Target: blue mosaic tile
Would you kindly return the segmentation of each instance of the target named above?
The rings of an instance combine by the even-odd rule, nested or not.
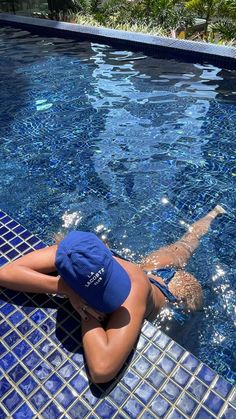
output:
[[[112,400],[114,402],[119,406],[120,406],[124,403],[126,399],[128,399],[129,394],[127,390],[125,388],[118,384],[109,394],[109,396]]]
[[[168,415],[168,419],[186,419],[186,416],[184,416],[176,409],[175,409]]]
[[[95,410],[95,411],[99,418],[104,419],[108,418],[112,418],[116,412],[117,410],[117,408],[111,404],[108,400],[103,400]]]
[[[47,335],[50,334],[51,331],[55,329],[55,322],[53,321],[49,318],[47,319],[43,322],[44,323],[40,325],[41,328]]]
[[[217,381],[216,382],[213,387],[213,388],[220,396],[225,398],[227,397],[229,393],[232,388],[232,385],[221,377],[218,377]]]
[[[72,392],[69,388],[65,387],[64,389],[59,392],[55,399],[64,409],[66,409],[77,399],[78,395],[72,389]]]
[[[220,418],[223,419],[235,419],[236,417],[236,409],[232,406],[228,405],[224,411],[223,414],[221,414]]]
[[[89,406],[93,407],[96,405],[100,398],[102,394],[102,393],[94,384],[90,385],[88,389],[83,393],[82,398],[86,400],[87,403],[88,401]]]
[[[31,346],[26,342],[23,339],[14,349],[14,353],[16,354],[18,358],[22,358],[24,356],[31,350]]]
[[[54,343],[47,339],[46,339],[40,343],[37,347],[37,350],[42,354],[40,355],[46,356],[55,349],[55,347]]]
[[[22,240],[18,237],[16,237],[12,239],[11,238],[10,242],[13,246],[17,246],[18,244],[22,243]]]
[[[11,220],[12,219],[8,216],[6,215],[1,219],[1,223],[6,224],[10,222]]]
[[[54,352],[47,357],[48,362],[54,366],[57,367],[63,363],[66,358],[64,354],[63,354],[57,350],[54,351]],[[72,367],[73,369],[73,366]]]
[[[200,364],[200,361],[193,355],[192,354],[188,354],[186,358],[181,362],[182,366],[183,366],[188,370],[193,373],[197,369]]]
[[[56,375],[58,374],[54,374],[44,383],[44,387],[48,390],[49,394],[50,392],[53,396],[63,384],[62,380]]]
[[[3,371],[7,372],[14,364],[18,362],[16,357],[10,352],[7,353],[7,354],[3,356],[0,360],[0,367],[1,367]]]
[[[3,336],[11,329],[9,324],[5,322],[1,322],[0,327],[0,336]]]
[[[198,406],[198,403],[193,399],[186,394],[182,394],[176,405],[183,413],[189,417],[192,417],[195,411]]]
[[[81,401],[77,401],[68,411],[70,418],[75,419],[81,419],[88,415],[89,409],[84,403],[82,405]]]
[[[172,381],[168,381],[164,386],[161,391],[161,394],[167,399],[171,402],[173,403],[178,397],[181,391],[181,389],[174,383]]]
[[[6,414],[2,409],[0,405],[0,407],[0,419],[6,419]]]
[[[20,225],[18,225],[13,229],[15,233],[19,234],[23,232],[25,229],[25,228]]]
[[[215,416],[211,415],[207,410],[202,407],[201,407],[197,413],[194,419],[215,419]]]
[[[20,232],[20,237],[21,237],[25,240],[26,239],[32,235],[29,231],[25,230],[27,231],[25,231],[21,233]]]
[[[0,237],[0,246],[2,246],[5,242],[5,240],[2,240],[4,239]]]
[[[134,369],[142,376],[143,376],[150,370],[151,366],[152,366],[150,362],[145,359],[145,358],[142,357],[138,359],[133,366]]]
[[[216,373],[208,367],[205,365],[203,365],[198,373],[197,372],[197,377],[198,377],[208,385],[210,385],[216,376]]]
[[[14,331],[12,332],[6,336],[5,335],[4,340],[10,348],[20,339],[20,336]]]
[[[159,417],[157,418],[165,418],[171,406],[161,395],[158,395],[152,402],[150,406],[151,410]]]
[[[174,374],[173,373],[173,378],[180,386],[184,387],[190,379],[191,377],[191,375],[182,368],[180,366]]]
[[[159,332],[155,338],[153,340],[161,349],[165,349],[171,340],[168,336],[164,334],[159,331]]]
[[[33,246],[35,250],[37,250],[41,249],[45,247],[45,244],[42,242],[38,243],[37,244]]]
[[[144,413],[140,414],[142,415],[138,417],[141,419],[156,419],[156,415],[149,413],[151,412],[145,411],[144,412]]]
[[[195,378],[190,382],[187,388],[187,389],[194,397],[200,401],[204,396],[206,393],[208,389],[208,387],[206,386],[197,379]]]
[[[1,227],[0,230],[0,236],[2,236],[9,231],[8,230],[6,227]]]
[[[30,419],[36,416],[35,415],[35,414],[31,409],[25,402],[14,414],[13,417],[13,419],[23,419],[25,418]]]
[[[10,221],[12,222],[8,223],[8,228],[13,229],[17,226],[20,225],[15,221]]]
[[[2,356],[7,350],[5,346],[0,342],[0,356]]]
[[[39,324],[45,319],[46,315],[42,310],[39,309],[35,311],[30,317],[31,320],[35,322],[33,323]]]
[[[8,259],[3,256],[0,256],[0,267],[4,265],[8,262]]]
[[[17,364],[13,369],[11,369],[8,373],[13,382],[16,383],[24,377],[25,374],[26,376],[27,371],[25,369],[21,364]]]
[[[13,390],[12,392],[5,397],[2,401],[2,405],[6,408],[8,409],[9,413],[12,413],[17,406],[23,401],[22,397],[18,394],[16,390]]]
[[[185,351],[184,350],[181,346],[174,342],[173,342],[170,348],[168,348],[167,353],[169,353],[172,357],[173,358],[177,361],[179,361],[182,356],[183,355]]]
[[[153,363],[155,363],[160,356],[161,354],[161,350],[159,350],[155,345],[151,345],[143,352],[146,357]]]
[[[1,252],[6,254],[8,251],[14,249],[7,243],[5,243],[5,244],[1,246],[0,250]]]
[[[28,377],[19,384],[19,387],[23,393],[27,396],[34,390],[35,390],[38,385],[38,383],[29,375]]]
[[[52,368],[45,362],[41,360],[40,366],[39,364],[34,370],[34,374],[38,377],[38,379],[42,381],[46,379],[50,374],[52,372]]]
[[[138,340],[136,348],[138,351],[142,351],[146,345],[147,346],[149,343],[149,341],[143,336],[141,334]]]
[[[34,351],[33,350],[30,354],[25,357],[22,361],[24,364],[25,365],[31,370],[39,363],[41,362],[41,359],[38,354]]]
[[[12,232],[10,230],[8,233],[4,235],[4,239],[8,241],[9,241],[13,238],[17,236]]]
[[[147,322],[148,323],[145,323],[142,329],[142,331],[143,335],[150,339],[155,335],[157,331],[156,332],[156,327],[155,327]]]
[[[224,401],[218,396],[212,392],[210,392],[206,399],[204,401],[204,405],[211,411],[216,415],[218,414],[222,407],[224,403]]]
[[[141,413],[144,408],[144,407],[141,403],[137,402],[139,401],[132,396],[128,400],[123,407],[123,410],[128,414],[129,418],[136,419]]]
[[[9,319],[14,326],[15,324],[15,326],[22,321],[24,317],[22,313],[19,311],[18,311],[14,313],[10,316],[9,315]]]
[[[0,397],[1,399],[4,395],[4,394],[8,392],[12,386],[11,385],[6,378],[7,377],[3,377],[2,379],[1,377],[0,386]]]
[[[127,371],[123,378],[122,382],[125,384],[130,391],[133,391],[136,386],[137,386],[140,381],[140,379],[137,375],[130,371]]]
[[[18,247],[17,245],[17,250],[23,253],[27,250],[25,249],[29,249],[29,246],[25,243],[20,244]]]
[[[42,388],[41,388],[29,398],[30,403],[35,407],[36,411],[38,411],[50,400],[48,395],[46,394]]]
[[[81,374],[77,374],[76,377],[75,377],[69,382],[72,388],[76,390],[78,394],[81,394],[84,389],[85,389],[87,385],[87,381]]]
[[[26,335],[30,330],[32,330],[33,327],[31,323],[27,320],[26,320],[16,328],[21,332],[22,335]]]
[[[35,345],[43,338],[43,334],[37,329],[38,330],[35,330],[26,338],[32,343],[30,344]]]
[[[230,403],[232,403],[236,408],[236,387],[230,397]]]
[[[5,315],[6,316],[10,314],[15,308],[13,306],[9,304],[5,304],[1,309],[1,313]]]
[[[155,390],[150,386],[146,383],[144,382],[136,389],[135,394],[143,403],[147,405],[149,403],[151,399],[154,395],[155,394]]]
[[[72,377],[75,373],[77,370],[74,366],[73,364],[68,361],[58,370],[58,372],[66,381]]]
[[[166,378],[164,374],[157,369],[155,368],[150,372],[146,378],[146,380],[152,384],[155,388],[159,388]]]
[[[27,243],[28,243],[32,246],[38,242],[40,240],[34,236],[32,237],[28,239],[27,238]]]
[[[160,369],[168,375],[174,369],[176,365],[174,361],[169,357],[166,355],[164,355],[158,362],[157,364]]]

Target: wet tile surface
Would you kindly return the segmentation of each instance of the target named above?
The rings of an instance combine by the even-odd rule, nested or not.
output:
[[[139,417],[147,419],[156,417],[172,419],[183,418],[225,418],[236,417],[235,399],[235,391],[230,384],[168,337],[148,322],[144,323],[137,348],[125,370],[113,382],[100,387],[90,383],[87,376],[81,341],[79,319],[66,299],[47,295],[24,294],[4,289],[0,289],[0,419],[11,416],[15,418],[27,417],[27,419],[38,417],[47,418],[135,418]],[[44,246],[43,242],[25,229],[0,210],[0,262],[2,266],[20,255]]]

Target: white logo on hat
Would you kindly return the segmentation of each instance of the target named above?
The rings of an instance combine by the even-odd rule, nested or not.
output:
[[[102,281],[102,277],[100,275],[104,272],[104,268],[101,268],[100,270],[96,272],[97,273],[91,272],[88,276],[89,280],[85,285],[85,287],[89,287],[91,284],[96,285],[101,281]]]

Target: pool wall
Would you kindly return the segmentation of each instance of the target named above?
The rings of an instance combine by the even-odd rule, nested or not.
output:
[[[10,24],[12,26],[28,29],[38,34],[42,34],[75,38],[79,40],[88,40],[95,42],[105,43],[109,45],[118,46],[131,50],[139,50],[160,58],[179,58],[186,61],[195,62],[207,62],[223,68],[236,69],[236,48],[216,45],[200,42],[181,40],[172,38],[148,35],[144,34],[98,27],[87,26],[36,18],[13,15],[5,13],[0,13],[0,25]]]
[[[94,385],[88,379],[81,341],[80,321],[67,299],[52,295],[26,294],[4,289],[0,289],[0,418],[11,417],[15,419],[26,417],[29,419],[38,417],[46,419],[73,418],[132,418],[153,419],[157,418],[179,419],[183,418],[208,419],[219,418],[228,419],[236,417],[236,389],[228,382],[147,321],[145,321],[137,344],[118,377],[106,385]],[[42,241],[5,213],[0,210],[0,267],[20,256],[33,250],[46,247]]]

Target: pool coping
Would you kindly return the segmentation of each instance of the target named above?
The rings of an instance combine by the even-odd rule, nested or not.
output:
[[[149,35],[144,34],[101,27],[96,27],[76,24],[23,16],[13,15],[6,13],[0,13],[0,26],[8,24],[17,27],[28,29],[41,34],[55,35],[79,39],[105,43],[116,46],[122,46],[122,48],[139,50],[162,58],[180,58],[185,61],[196,62],[206,62],[225,68],[232,69],[236,69],[236,47],[224,46],[195,41],[183,40],[165,37]]]
[[[125,367],[112,382],[100,385],[91,384],[88,379],[80,340],[78,319],[68,306],[64,298],[48,295],[26,294],[0,288],[0,329],[1,333],[0,356],[0,417],[26,418],[30,419],[43,418],[74,419],[78,417],[89,419],[102,418],[127,419],[131,418],[150,419],[161,417],[168,419],[186,418],[200,419],[205,418],[214,419],[235,417],[236,409],[236,389],[231,384],[161,331],[146,320],[143,325],[137,344],[126,362]],[[0,209],[0,267],[31,251],[45,247],[45,243],[6,213]]]

